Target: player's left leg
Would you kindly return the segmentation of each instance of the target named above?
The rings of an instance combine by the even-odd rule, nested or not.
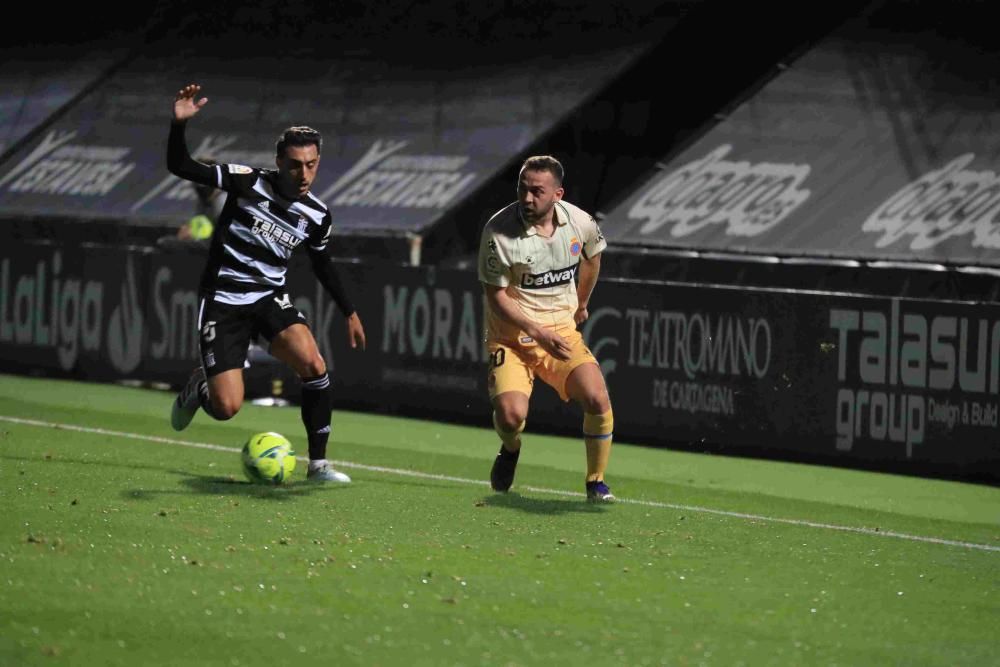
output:
[[[566,394],[580,404],[584,412],[583,429],[587,460],[586,488],[588,500],[608,502],[613,501],[614,497],[604,480],[604,475],[609,459],[613,436],[613,414],[606,385],[599,366],[595,363],[586,363],[578,366],[571,372],[566,382]]]
[[[242,370],[246,359],[246,346],[253,330],[254,306],[237,306],[217,303],[203,297],[199,304],[198,326],[200,363],[172,404],[171,423],[174,429],[180,431],[188,426],[200,407],[215,420],[229,420],[238,412],[242,404],[244,391]]]
[[[560,332],[571,346],[569,360],[559,360],[549,356],[538,371],[541,378],[555,388],[564,402],[573,399],[582,407],[584,413],[583,430],[587,461],[586,489],[588,501],[613,502],[614,497],[604,480],[604,475],[609,459],[613,433],[613,416],[609,395],[603,375],[597,361],[577,330],[573,329]]]
[[[291,367],[302,380],[301,416],[307,435],[310,459],[307,474],[308,480],[346,483],[351,481],[349,476],[333,469],[327,460],[326,453],[329,438],[333,403],[331,385],[325,361],[308,326],[301,322],[291,324],[271,336],[270,353]]]

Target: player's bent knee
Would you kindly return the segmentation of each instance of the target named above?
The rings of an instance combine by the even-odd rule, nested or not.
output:
[[[495,410],[493,416],[495,430],[499,433],[504,434],[518,434],[524,431],[526,423],[525,417],[511,412],[504,413]]]
[[[603,414],[611,411],[611,406],[609,397],[607,391],[602,391],[586,395],[581,402],[584,413],[597,414]]]
[[[497,429],[503,430],[509,432],[517,430],[519,426],[522,430],[527,416],[526,411],[515,405],[500,403],[494,408],[494,424]]]
[[[322,376],[327,372],[325,361],[321,355],[316,355],[306,361],[302,368],[302,377],[308,378]]]
[[[241,401],[219,397],[212,397],[212,416],[219,420],[228,420],[234,417],[240,409],[241,405]]]

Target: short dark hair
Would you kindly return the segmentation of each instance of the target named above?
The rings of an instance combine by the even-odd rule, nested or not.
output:
[[[546,171],[551,172],[558,186],[562,186],[564,175],[564,169],[559,160],[552,156],[548,155],[535,155],[527,158],[523,163],[520,171],[522,174],[525,170],[540,171]]]
[[[289,146],[296,146],[301,147],[315,144],[318,155],[321,151],[322,141],[322,137],[319,131],[307,126],[293,126],[284,130],[275,145],[276,155],[280,157],[284,156],[285,149]]]

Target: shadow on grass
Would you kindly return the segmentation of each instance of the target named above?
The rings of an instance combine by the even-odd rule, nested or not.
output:
[[[215,476],[193,475],[186,472],[173,470],[172,473],[182,476],[178,484],[188,489],[171,490],[167,489],[130,489],[122,492],[124,497],[135,500],[143,500],[166,495],[186,494],[192,492],[209,495],[250,497],[281,501],[288,500],[339,487],[343,485],[325,485],[299,480],[279,485],[269,485],[257,484],[232,476]]]
[[[196,475],[183,471],[172,470],[168,471],[181,477],[179,483],[188,490],[150,489],[134,489],[123,491],[123,496],[130,499],[147,499],[164,495],[186,494],[190,492],[194,492],[208,495],[235,496],[283,501],[305,496],[318,492],[325,492],[345,488],[350,485],[318,483],[307,481],[303,478],[296,479],[280,485],[269,485],[253,483],[232,475],[219,476]]]
[[[117,463],[101,459],[87,459],[61,456],[39,458],[5,454],[0,456],[0,460],[19,461],[49,465],[95,466],[103,470],[114,468],[125,470],[148,470],[179,478],[180,489],[155,489],[143,488],[122,490],[121,494],[125,499],[141,500],[170,495],[188,494],[192,492],[205,494],[268,498],[281,501],[343,486],[338,484],[325,485],[308,482],[304,479],[304,472],[298,477],[285,484],[273,486],[255,484],[234,475],[199,475],[183,470],[163,466],[128,463]]]
[[[601,505],[589,503],[584,498],[541,498],[522,495],[516,492],[490,494],[482,499],[483,504],[492,507],[511,509],[533,514],[554,515],[572,513],[583,513],[598,514],[606,511],[607,507]]]

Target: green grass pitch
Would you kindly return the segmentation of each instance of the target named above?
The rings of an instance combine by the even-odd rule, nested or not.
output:
[[[246,406],[231,422],[214,422],[200,413],[187,431],[174,433],[167,422],[172,393],[117,386],[0,375],[0,665],[547,665],[1000,665],[1000,488],[779,462],[677,452],[616,442],[607,480],[622,502],[611,506],[589,505],[583,497],[584,451],[580,440],[528,433],[512,493],[495,495],[486,481],[498,443],[484,414],[483,428],[336,411],[329,456],[355,480],[348,487],[306,484],[302,458],[288,483],[275,489],[249,484],[240,470],[240,446],[255,431],[277,431],[289,437],[300,457],[307,451],[298,409]]]

